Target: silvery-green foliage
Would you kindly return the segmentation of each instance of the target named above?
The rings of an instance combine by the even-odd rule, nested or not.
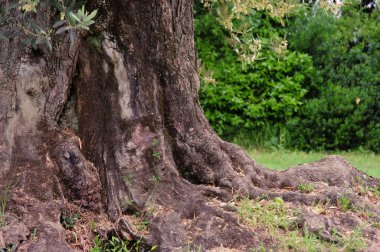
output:
[[[94,19],[97,13],[97,9],[91,12],[86,11],[83,1],[79,2],[75,0],[50,0],[46,1],[34,0],[19,0],[11,2],[0,0],[0,40],[8,40],[23,35],[22,44],[36,49],[40,46],[46,46],[51,52],[52,48],[52,38],[57,35],[65,33],[69,35],[71,42],[75,40],[75,30],[89,30],[90,26],[95,23]],[[45,15],[52,11],[59,14],[53,18],[54,23],[48,25],[38,23],[38,15]]]

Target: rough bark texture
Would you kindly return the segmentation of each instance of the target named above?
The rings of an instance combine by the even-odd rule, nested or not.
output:
[[[158,245],[160,251],[175,251],[185,247],[187,243],[201,244],[203,250],[221,251],[221,247],[247,251],[260,245],[264,236],[239,223],[236,213],[225,204],[236,195],[247,195],[253,198],[264,194],[271,198],[281,196],[284,200],[308,205],[329,200],[336,203],[340,191],[360,176],[366,184],[379,185],[379,180],[369,178],[339,157],[333,156],[315,163],[296,167],[284,172],[269,171],[251,160],[240,147],[223,141],[213,132],[204,116],[198,101],[199,83],[193,37],[193,21],[192,2],[180,0],[159,0],[155,1],[106,1],[101,4],[90,0],[91,5],[100,10],[101,17],[92,37],[78,36],[72,45],[63,34],[55,41],[53,53],[39,53],[20,47],[18,40],[0,43],[0,189],[9,189],[10,197],[7,203],[7,226],[0,228],[0,247],[17,243],[19,251],[74,251],[65,238],[66,231],[59,221],[67,205],[76,205],[102,223],[106,233],[113,229],[106,227],[108,219],[115,224],[114,231],[129,239],[139,239],[142,235],[132,229],[127,216],[143,209],[151,209],[149,231],[143,238],[148,244]],[[301,182],[313,182],[320,188],[321,194],[304,194],[294,190]],[[375,205],[364,202],[355,193],[351,194],[354,203],[372,211],[378,219],[379,211]],[[31,237],[32,230],[37,230],[38,237]],[[45,23],[51,22],[47,17]]]

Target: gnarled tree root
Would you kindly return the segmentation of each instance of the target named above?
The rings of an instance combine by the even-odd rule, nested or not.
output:
[[[218,149],[209,145],[197,151],[207,157],[208,172],[214,175],[207,177],[187,177],[192,183],[177,174],[166,175],[159,172],[160,179],[156,181],[144,181],[147,191],[143,196],[134,194],[130,195],[132,201],[122,207],[118,220],[113,225],[103,217],[102,221],[98,218],[99,223],[110,227],[103,230],[103,236],[115,235],[128,240],[140,240],[151,246],[157,245],[160,251],[180,251],[190,245],[195,248],[201,247],[203,251],[215,249],[228,248],[246,251],[252,248],[258,248],[262,245],[269,248],[273,246],[275,238],[271,238],[264,232],[252,229],[242,224],[236,212],[236,202],[241,197],[273,199],[278,197],[297,206],[305,206],[297,224],[305,232],[311,232],[330,242],[336,242],[331,231],[346,232],[363,226],[365,222],[359,217],[361,212],[371,213],[370,220],[374,223],[380,221],[379,198],[370,201],[356,187],[374,186],[379,184],[377,179],[371,178],[354,168],[340,157],[332,156],[320,161],[295,167],[283,172],[278,172],[267,170],[249,159],[241,149],[233,145],[220,141]],[[73,251],[76,247],[70,247],[69,241],[65,240],[65,233],[70,232],[62,227],[61,217],[66,201],[81,205],[81,211],[91,213],[95,216],[103,215],[93,206],[99,206],[99,196],[94,197],[95,188],[99,188],[99,179],[91,174],[93,165],[82,156],[74,143],[68,140],[56,145],[57,152],[51,156],[53,160],[61,160],[58,165],[62,171],[82,171],[71,178],[71,173],[63,173],[59,179],[77,181],[72,189],[82,186],[87,189],[77,195],[75,191],[66,190],[69,194],[61,194],[62,200],[41,202],[16,189],[12,191],[8,207],[11,213],[20,220],[19,224],[26,228],[25,235],[18,235],[18,251]],[[351,212],[338,211],[331,217],[310,212],[308,207],[318,204],[335,206],[336,210],[342,208],[340,200],[343,196],[349,201]],[[149,222],[148,233],[140,234],[129,219],[128,212],[135,214],[140,211]],[[376,228],[369,226],[362,229],[368,244],[372,248],[378,244]],[[310,193],[303,193],[297,190],[297,186],[302,183],[312,183],[316,189]],[[0,240],[17,235],[14,231],[2,227],[0,234]],[[188,166],[178,161],[177,166],[196,167],[194,163]],[[135,196],[142,204],[132,203]],[[132,191],[136,190],[132,184],[128,185]],[[69,159],[72,155],[76,158],[73,162]],[[161,164],[165,164],[165,157],[162,157]],[[32,173],[24,179],[32,179]],[[210,150],[216,152],[210,156]],[[193,174],[200,174],[197,169]],[[161,167],[157,162],[157,170]],[[37,235],[32,237],[34,230]],[[50,250],[56,247],[60,250]],[[140,182],[134,186],[141,186]],[[71,165],[70,170],[66,165]],[[151,171],[152,176],[156,175]]]

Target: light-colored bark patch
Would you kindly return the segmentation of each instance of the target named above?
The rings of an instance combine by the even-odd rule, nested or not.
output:
[[[34,127],[35,125],[30,124],[38,122],[37,118],[41,116],[46,99],[42,92],[42,88],[47,85],[48,81],[47,75],[41,70],[45,68],[45,64],[41,62],[37,64],[31,64],[28,62],[21,64],[18,73],[18,77],[16,83],[18,106],[21,115],[26,125]]]
[[[117,49],[117,45],[113,42],[106,38],[103,43],[103,47],[105,51],[113,63],[114,67],[114,75],[118,83],[119,97],[119,103],[121,111],[121,117],[126,120],[132,118],[133,112],[131,106],[131,91],[130,84],[127,71],[124,62],[123,55]]]

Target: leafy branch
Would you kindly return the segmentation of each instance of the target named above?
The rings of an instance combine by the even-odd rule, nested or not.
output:
[[[252,24],[249,21],[249,17],[254,15],[257,12],[263,12],[275,22],[285,26],[287,18],[301,8],[307,8],[307,4],[296,0],[200,0],[203,4],[223,27],[228,31],[231,37],[229,40],[230,45],[237,54],[244,67],[247,64],[251,64],[260,58],[260,51],[264,46],[271,49],[279,56],[286,55],[287,51],[287,42],[285,38],[280,38],[273,33],[269,39],[258,38],[253,32]],[[335,4],[327,0],[320,0],[317,6],[331,12],[336,12],[342,6],[339,4]]]
[[[14,3],[0,6],[0,28],[3,28],[0,32],[0,40],[8,40],[24,34],[25,38],[22,40],[22,44],[37,49],[39,45],[46,45],[49,50],[52,51],[52,46],[51,42],[53,37],[62,33],[67,32],[69,35],[71,43],[73,43],[75,38],[75,31],[80,30],[89,30],[91,25],[95,23],[94,19],[97,14],[97,10],[90,12],[87,11],[83,3],[79,3],[75,0],[51,0],[42,2],[39,0],[20,0]],[[45,13],[52,9],[59,13],[54,24],[50,27],[44,28],[35,21],[35,15]],[[80,8],[78,7],[82,4]]]

